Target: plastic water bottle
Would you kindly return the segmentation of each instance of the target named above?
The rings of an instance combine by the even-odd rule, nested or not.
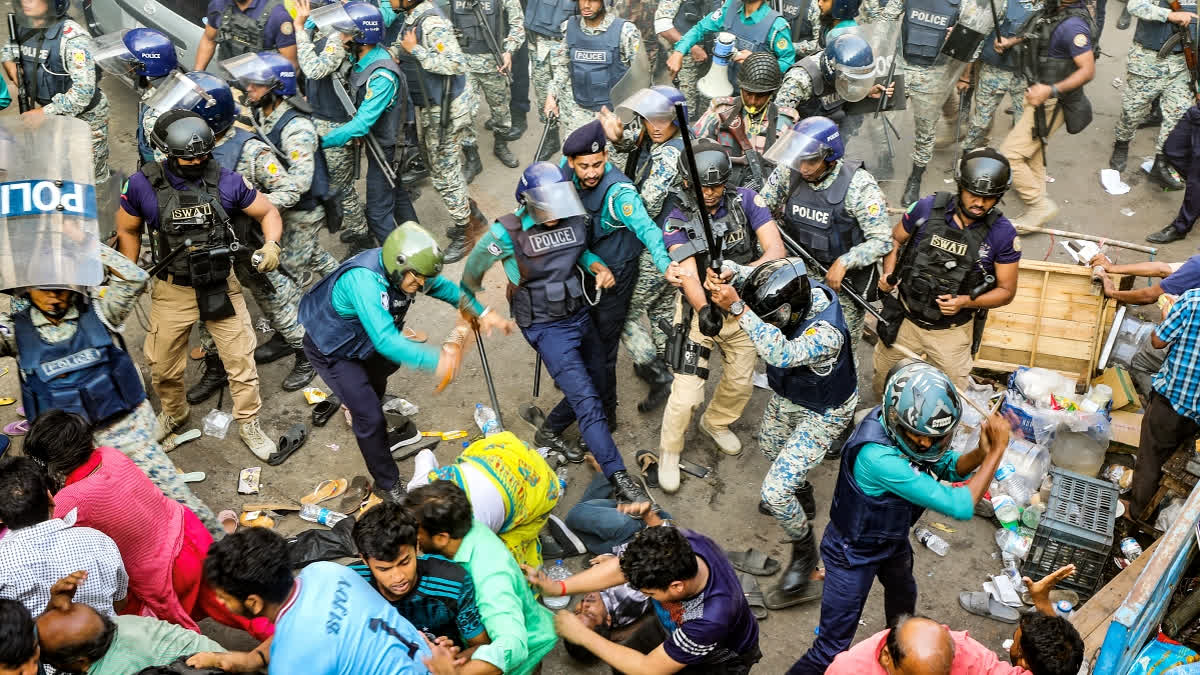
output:
[[[300,517],[305,520],[332,527],[342,520],[348,517],[347,515],[315,504],[304,504],[300,512]]]
[[[474,421],[486,437],[503,431],[500,425],[497,415],[493,409],[477,402],[474,413]]]
[[[1020,519],[1020,511],[1017,506],[1015,500],[1010,496],[1004,493],[993,493],[991,502],[996,517],[1004,528],[1011,530],[1015,529]]]
[[[1021,476],[1017,474],[1015,466],[1011,463],[1005,462],[994,474],[1001,491],[1013,498],[1018,508],[1028,505],[1031,497],[1029,488]]]
[[[1021,524],[1035,531],[1038,526],[1041,518],[1044,514],[1046,510],[1045,504],[1039,503],[1031,504],[1022,511],[1021,516]]]
[[[1005,528],[999,528],[995,534],[995,540],[1002,552],[1010,554],[1017,559],[1024,560],[1028,554],[1032,541],[1030,537],[1022,535]]]
[[[560,484],[560,495],[559,499],[561,500],[566,491],[567,485],[568,474],[566,466],[561,466],[556,469],[556,475]]]
[[[923,525],[914,529],[914,535],[920,543],[924,544],[929,549],[938,555],[943,557],[947,554],[949,547],[948,543]]]
[[[555,563],[546,570],[547,576],[554,581],[563,581],[571,575],[561,559],[557,559]],[[570,604],[571,596],[557,596],[551,597],[543,594],[543,602],[548,608],[556,610],[565,608]]]
[[[1005,575],[1009,578],[1018,594],[1023,594],[1026,590],[1022,575],[1019,569],[1019,561],[1015,556],[1007,552],[1002,552],[1002,557]]]

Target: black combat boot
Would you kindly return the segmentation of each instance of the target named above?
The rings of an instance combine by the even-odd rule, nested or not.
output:
[[[1119,172],[1123,172],[1127,165],[1129,146],[1130,142],[1127,141],[1115,140],[1109,163],[1110,168]]]
[[[549,130],[547,134],[545,144],[540,155],[534,161],[547,161],[561,151],[561,147],[562,143],[560,137],[559,127],[556,122]]]
[[[197,404],[206,400],[226,386],[228,382],[227,374],[223,364],[218,354],[206,354],[203,364],[204,371],[200,381],[186,392],[186,397],[189,404]]]
[[[479,152],[478,146],[474,145],[468,145],[463,147],[465,159],[464,168],[465,181],[469,184],[482,172],[483,167]]]
[[[908,177],[902,197],[902,206],[905,208],[920,198],[921,181],[926,167],[913,164],[912,171]]]
[[[649,390],[645,398],[637,404],[638,412],[647,413],[655,410],[664,404],[669,397],[673,379],[673,375],[667,365],[661,359],[657,359],[645,365],[634,365],[635,373],[649,385]]]
[[[1116,23],[1116,28],[1119,30],[1125,30],[1129,28],[1131,23],[1132,17],[1128,9],[1128,5],[1126,3]]]
[[[494,155],[499,159],[501,163],[510,168],[516,168],[520,163],[508,145],[508,143],[501,135],[497,134],[494,137]]]
[[[556,433],[546,428],[544,424],[536,430],[534,439],[536,447],[548,447],[555,451],[562,453],[570,463],[583,463],[585,451],[577,445],[567,442],[560,433]]]
[[[629,475],[627,470],[623,469],[613,473],[609,478],[610,483],[614,489],[616,501],[624,503],[640,503],[652,501],[642,484]]]
[[[443,253],[443,263],[448,264],[459,261],[468,254],[466,238],[466,225],[452,225],[446,232],[449,242]]]
[[[401,164],[402,170],[401,179],[401,183],[407,187],[412,185],[421,181],[429,176],[429,171],[419,150],[412,149],[405,151]],[[408,187],[409,190],[412,195],[412,200],[416,202],[416,197],[414,188]]]
[[[282,382],[282,389],[288,392],[297,391],[308,385],[316,377],[316,372],[302,348],[295,351],[295,362],[292,369]]]
[[[1175,228],[1173,224],[1168,224],[1165,228],[1144,237],[1147,242],[1158,244],[1166,244],[1181,240],[1187,237],[1187,232],[1182,232]]]
[[[285,357],[295,352],[295,349],[289,345],[280,333],[276,331],[269,340],[265,343],[256,347],[254,354],[255,362],[261,364],[270,363]]]
[[[795,494],[807,518],[810,522],[815,519],[816,511],[815,498],[813,486],[806,481],[796,489]]]
[[[527,113],[523,111],[513,110],[511,118],[512,122],[508,130],[502,137],[507,141],[514,141],[518,140],[524,135],[528,128],[527,117]]]
[[[1154,163],[1149,174],[1150,180],[1164,189],[1170,191],[1180,190],[1184,188],[1184,183],[1175,177],[1164,155],[1160,153],[1155,156]]]
[[[1160,104],[1160,99],[1156,97],[1151,103],[1151,111],[1143,121],[1138,125],[1138,129],[1151,128],[1161,126],[1163,119]]]
[[[792,541],[791,559],[782,576],[778,585],[767,593],[766,602],[768,609],[781,609],[821,598],[823,589],[823,581],[810,579],[811,574],[817,568],[818,556],[817,548],[811,524],[806,535]]]

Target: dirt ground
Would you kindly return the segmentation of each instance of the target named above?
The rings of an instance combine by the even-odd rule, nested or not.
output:
[[[1106,194],[1098,183],[1098,169],[1106,167],[1122,93],[1114,79],[1125,80],[1124,58],[1133,30],[1117,31],[1114,25],[1122,4],[1112,3],[1096,77],[1087,89],[1095,110],[1095,122],[1079,136],[1059,133],[1049,145],[1049,192],[1063,210],[1053,227],[1137,242],[1172,219],[1182,195],[1165,193],[1150,185],[1136,165],[1153,151],[1155,129],[1140,131],[1132,144],[1130,168],[1124,177],[1133,190],[1119,197]],[[339,414],[324,428],[312,428],[306,446],[279,468],[255,460],[232,430],[224,441],[205,436],[178,449],[171,455],[181,471],[206,471],[208,478],[192,487],[215,511],[259,500],[297,500],[322,479],[367,474],[351,432]],[[707,481],[687,476],[677,495],[655,494],[682,526],[702,531],[731,551],[753,546],[786,563],[788,552],[775,521],[756,512],[760,482],[769,465],[753,442],[768,392],[758,389],[735,430],[746,444],[741,457],[725,457],[692,429],[685,457],[715,469]],[[931,513],[924,520],[949,525],[950,554],[941,559],[915,542],[915,574],[920,590],[918,611],[972,635],[1001,655],[1014,627],[967,614],[956,602],[958,591],[979,590],[985,578],[1001,571],[991,523],[980,519],[959,523]],[[388,392],[420,405],[415,421],[422,430],[473,429],[472,406],[488,398],[477,352],[472,348],[455,383],[436,397],[431,376],[402,369],[390,379]],[[530,443],[534,431],[517,416],[518,405],[530,400],[534,352],[519,335],[488,339],[487,347],[506,426]],[[770,614],[761,624],[763,657],[756,672],[781,673],[811,645],[820,610],[816,603]],[[614,436],[629,466],[637,449],[656,447],[660,414],[640,415],[634,407],[645,391],[624,353],[619,364],[620,425]],[[310,411],[300,392],[283,393],[278,386],[292,364],[289,358],[260,368],[264,427],[277,438],[295,421],[311,425]],[[503,168],[491,154],[491,134],[483,129],[483,109],[477,119],[486,169],[469,190],[491,219],[513,207],[512,194],[520,170]],[[111,102],[112,165],[131,172],[136,165],[136,99],[113,77],[102,82]],[[440,341],[454,317],[450,308],[425,297],[409,314],[408,324]],[[897,146],[896,178],[881,184],[895,206],[907,174],[911,124],[903,113],[894,116],[903,138]],[[416,205],[422,224],[440,235],[447,224],[447,212],[427,180]],[[951,163],[957,147],[939,149],[924,179],[923,193],[952,189]],[[837,466],[828,462],[810,473],[818,500],[818,533],[825,527]],[[875,585],[856,636],[859,640],[885,628],[881,589]],[[1023,248],[1025,256],[1066,262],[1062,249],[1045,236],[1026,236]],[[592,477],[586,465],[571,465],[569,485],[556,513],[563,515]],[[262,495],[249,498],[235,493],[239,470],[262,465]],[[603,672],[598,666],[587,670],[570,661],[559,645],[545,661],[544,673]],[[148,381],[149,374],[139,348],[144,336],[143,319],[136,315],[128,321],[126,336]],[[513,146],[524,165],[531,160],[540,132],[536,116],[530,114],[531,130]],[[484,302],[504,308],[502,273],[494,267],[485,280]],[[250,646],[249,637],[206,621],[205,629],[232,649]],[[1163,247],[1159,259],[1179,262],[1195,251],[1190,240]],[[14,363],[0,379],[0,395],[19,396]],[[289,534],[313,526],[290,514],[280,519],[276,529]],[[556,402],[556,390],[547,376],[538,404],[547,410]],[[452,460],[461,444],[443,441],[435,451],[441,462]],[[191,426],[198,427],[218,398],[193,407]],[[992,143],[998,146],[1010,122],[1000,109]],[[1123,262],[1147,259],[1144,254],[1118,250],[1109,254]],[[345,247],[323,232],[325,247],[340,257]],[[1014,194],[1003,206],[1015,216],[1023,209]],[[0,408],[0,424],[15,419],[15,407]],[[458,280],[462,263],[446,267],[445,276]],[[199,362],[188,364],[189,383],[199,378]],[[864,345],[858,361],[870,368],[869,345]],[[403,476],[412,475],[411,459],[400,466]],[[859,374],[866,392],[870,372]],[[231,403],[226,391],[221,406],[228,411]],[[867,392],[862,405],[877,403]],[[776,580],[763,578],[764,589]]]

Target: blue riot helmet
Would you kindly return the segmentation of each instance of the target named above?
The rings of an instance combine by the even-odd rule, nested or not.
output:
[[[295,66],[278,52],[269,52],[249,53],[221,61],[220,65],[243,90],[250,84],[268,87],[271,94],[286,98],[297,94]],[[268,95],[255,100],[246,101],[252,107],[259,107],[265,104],[272,98]]]
[[[831,119],[821,116],[812,116],[801,121],[782,133],[773,146],[763,155],[767,160],[795,171],[801,171],[801,161],[822,158],[829,165],[844,155],[844,147],[838,126]]]
[[[160,84],[147,102],[147,106],[160,114],[175,109],[189,110],[195,112],[207,122],[213,133],[219,135],[233,125],[236,109],[232,92],[227,83],[212,74],[200,71],[183,74],[176,72],[170,79]]]
[[[164,77],[178,68],[177,54],[173,44],[166,34],[150,28],[133,28],[97,36],[93,42],[93,57],[97,65],[104,71],[118,76],[156,78]]]
[[[686,116],[686,97],[676,88],[665,85],[658,85],[640,90],[623,101],[616,103],[616,112],[624,124],[628,124],[636,116],[658,123],[669,121],[673,121],[678,125],[674,107],[676,103],[683,103]]]
[[[573,182],[565,176],[558,166],[549,162],[535,162],[524,170],[515,190],[516,201],[524,206],[534,222],[541,224],[570,217],[584,215],[586,211],[575,189]]]
[[[822,64],[824,69],[832,78],[837,92],[842,99],[852,102],[859,101],[868,96],[875,82],[875,60],[870,44],[860,36],[850,33],[844,33],[830,41],[823,53]]]
[[[384,27],[382,13],[378,7],[368,2],[354,0],[345,4],[333,3],[314,9],[310,15],[310,20],[319,32],[327,34],[333,30],[352,36],[353,42],[363,45],[375,45],[383,41]]]
[[[899,363],[889,374],[884,388],[882,404],[883,425],[889,437],[909,457],[918,462],[929,463],[941,459],[950,447],[953,433],[962,415],[962,402],[950,378],[940,370],[923,361],[911,360]],[[912,441],[906,433],[930,438],[933,442],[927,449]]]

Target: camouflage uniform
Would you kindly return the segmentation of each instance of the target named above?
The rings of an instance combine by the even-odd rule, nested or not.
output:
[[[775,99],[776,105],[783,108],[796,109],[799,104],[813,98],[813,86],[811,75],[803,67],[793,67],[785,74]]]
[[[1160,96],[1160,107],[1163,121],[1160,126],[1155,146],[1155,154],[1161,154],[1164,141],[1183,114],[1193,104],[1193,98],[1189,93],[1190,81],[1183,53],[1172,54],[1160,60],[1156,53],[1135,42],[1131,44],[1127,57],[1126,83],[1122,93],[1122,111],[1116,127],[1116,141],[1131,141],[1138,126],[1149,114],[1153,99]],[[1171,10],[1150,0],[1128,0],[1128,12],[1139,20],[1164,22]]]
[[[853,247],[840,257],[848,271],[877,264],[892,248],[892,226],[887,215],[885,198],[874,177],[864,168],[859,168],[851,180],[845,199],[846,209],[857,221],[864,238],[863,242]],[[786,232],[786,225],[780,216],[790,194],[791,170],[780,165],[770,174],[761,195]],[[856,361],[863,328],[863,310],[842,290],[838,296],[849,330]],[[819,182],[811,186],[816,191],[827,189],[834,183],[844,163],[839,159],[832,170]],[[814,272],[810,275],[820,280],[824,279]]]
[[[969,117],[969,127],[961,147],[968,149],[987,145],[988,140],[987,135],[991,127],[994,113],[1001,103],[1005,95],[1009,95],[1014,111],[1014,119],[1019,119],[1023,112],[1024,96],[1027,86],[1024,79],[1019,73],[1003,69],[978,60],[979,71],[974,93],[974,108]]]
[[[451,102],[449,127],[442,136],[440,129],[440,105],[416,108],[416,117],[422,144],[430,165],[430,179],[441,197],[455,225],[466,226],[470,215],[461,147],[467,144],[468,131],[478,110],[478,96],[468,77],[464,92]],[[435,14],[423,20],[422,41],[411,52],[424,71],[434,75],[467,75],[468,62],[458,43],[452,24],[443,16]],[[415,26],[415,18],[430,9],[431,3],[427,0],[407,11],[404,27],[395,41],[388,49],[394,59],[403,52],[400,45],[403,35]],[[410,89],[417,87],[417,83],[409,83]]]
[[[109,148],[108,135],[109,101],[102,91],[95,107],[89,111],[83,112],[91,102],[97,89],[96,66],[92,56],[93,42],[87,31],[73,20],[67,19],[63,23],[60,58],[72,80],[72,85],[66,92],[54,95],[51,102],[42,108],[44,114],[74,116],[88,124],[91,130],[95,185],[101,185],[111,176],[108,164]],[[0,50],[0,60],[7,62],[17,62],[18,72],[21,67],[17,46],[10,43]]]
[[[813,28],[813,36],[811,39],[792,43],[795,51],[796,62],[809,55],[822,51],[824,48],[820,42],[820,36],[823,31],[821,27],[822,21],[822,17],[819,2],[814,0],[808,4],[807,17],[809,23]]]
[[[469,78],[477,89],[481,91],[489,107],[493,131],[497,133],[507,133],[512,124],[511,93],[510,86],[505,76],[497,72],[497,64],[494,56],[490,52],[479,54],[464,54],[469,68]],[[503,11],[507,13],[509,29],[507,35],[502,38],[496,35],[502,51],[511,55],[518,51],[525,39],[523,11],[518,0],[503,0]],[[466,144],[476,146],[478,142],[475,126],[467,125]]]
[[[685,96],[690,115],[700,109],[701,99],[697,84],[698,80],[702,77],[701,69],[704,64],[698,64],[687,54],[677,75],[678,88]],[[663,0],[657,5],[654,18],[656,32],[662,32],[673,26],[673,22],[681,7],[683,0]]]
[[[536,99],[534,106],[542,123],[546,122],[544,107],[547,97],[552,91],[552,72],[550,60],[550,54],[559,45],[565,42],[565,39],[557,39],[530,32],[526,34],[529,40],[529,52],[531,64],[531,78],[534,88]]]
[[[560,134],[564,139],[577,129],[596,118],[596,112],[580,107],[575,100],[573,93],[573,84],[570,72],[570,62],[565,38],[553,46],[549,58],[552,78],[550,93],[556,97],[560,116]],[[633,59],[642,47],[640,30],[631,22],[627,21],[622,26],[620,38],[620,59],[627,66],[631,65]],[[592,27],[580,17],[580,30],[587,35],[596,35],[607,31],[617,17],[613,11],[607,11],[598,26]],[[565,34],[567,22],[564,21],[562,30]]]
[[[319,278],[329,274],[339,265],[338,261],[322,247],[318,239],[318,233],[324,222],[325,213],[323,206],[317,205],[314,209],[305,211],[292,208],[280,208],[284,226],[281,244],[280,266],[292,279],[299,280],[306,270],[312,270]],[[315,167],[314,154],[319,149],[319,140],[312,120],[305,117],[297,117],[283,130],[279,150],[286,156],[288,164],[286,172],[302,194],[311,187]],[[293,108],[288,102],[280,100],[273,112],[261,122],[262,134],[269,134],[287,110]]]
[[[212,511],[200,500],[181,479],[177,469],[156,440],[159,429],[153,408],[147,399],[128,414],[102,428],[93,430],[93,444],[114,447],[129,457],[166,496],[186,506],[196,514],[215,537],[223,536],[224,532]],[[101,320],[113,332],[122,333],[124,321],[132,311],[148,279],[146,272],[115,250],[101,244],[100,255],[102,264],[116,271],[120,276],[113,275],[107,289],[90,289],[91,302]],[[58,324],[50,324],[38,310],[31,311],[31,319],[40,337],[48,343],[58,343],[73,337],[77,329],[78,309],[72,307]],[[16,357],[18,353],[11,314],[0,314],[0,356]],[[12,312],[20,312],[30,305],[27,299],[20,297],[12,300]]]
[[[355,187],[354,172],[358,157],[357,144],[347,144],[343,146],[322,148],[325,158],[331,186],[340,190],[343,208],[342,229],[361,237],[368,236],[364,209]],[[323,49],[318,52],[306,30],[296,33],[297,57],[302,71],[309,79],[320,79],[336,72],[346,59],[345,47],[340,40],[327,40]],[[313,118],[317,136],[325,136],[341,123]]]

